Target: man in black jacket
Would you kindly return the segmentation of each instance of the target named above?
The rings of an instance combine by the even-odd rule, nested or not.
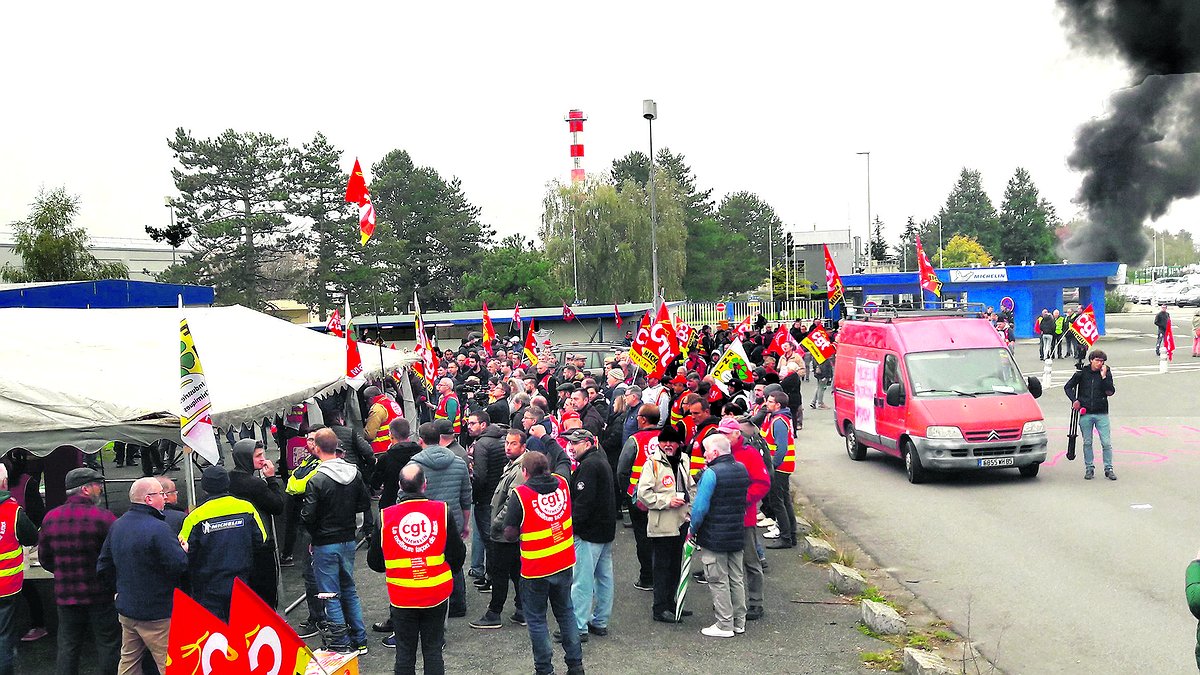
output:
[[[591,402],[586,391],[582,389],[576,389],[570,393],[570,407],[579,415],[583,428],[597,438],[602,433],[605,419]]]
[[[474,439],[470,455],[472,459],[472,496],[475,525],[471,534],[471,565],[468,575],[476,579],[476,588],[486,587],[486,543],[491,523],[491,500],[508,459],[505,454],[504,443],[505,432],[502,426],[492,425],[490,416],[484,411],[471,413],[467,420],[467,430]]]
[[[342,410],[337,410],[327,417],[329,425],[337,437],[346,461],[357,466],[362,473],[364,477],[368,475],[376,462],[374,451],[362,433],[356,431],[345,423],[345,418]]]
[[[572,583],[572,602],[581,641],[586,641],[589,632],[599,635],[607,635],[613,600],[614,583],[612,553],[617,514],[612,470],[603,451],[590,431],[583,429],[573,429],[565,435],[579,461],[570,479],[576,558]]]
[[[1155,315],[1154,324],[1157,329],[1156,350],[1156,356],[1161,356],[1161,350],[1166,334],[1168,323],[1170,319],[1166,303],[1160,305],[1160,311]]]
[[[1107,358],[1105,352],[1095,349],[1088,356],[1089,366],[1076,371],[1064,386],[1065,393],[1072,402],[1072,408],[1079,411],[1080,434],[1083,438],[1083,452],[1086,481],[1094,478],[1093,428],[1100,437],[1106,479],[1117,480],[1113,467],[1110,425],[1108,414],[1108,397],[1115,394],[1115,387],[1112,373],[1106,364]]]
[[[381,509],[393,505],[397,502],[398,484],[401,469],[421,450],[420,446],[411,439],[411,426],[406,418],[395,418],[389,425],[389,433],[393,441],[388,450],[374,465],[369,482],[371,490],[381,490],[379,505]]]
[[[263,442],[252,439],[240,439],[234,446],[232,452],[234,468],[229,475],[229,493],[252,504],[266,527],[267,539],[265,546],[254,549],[253,562],[249,585],[267,604],[274,608],[278,606],[278,569],[274,517],[282,516],[285,506],[283,481],[276,475],[273,463],[265,457]],[[260,470],[262,478],[254,474]]]
[[[319,599],[324,601],[328,648],[341,653],[366,653],[366,636],[361,607],[353,577],[356,543],[356,513],[363,513],[364,521],[363,529],[369,532],[374,527],[370,496],[358,468],[337,456],[338,439],[331,429],[321,429],[314,434],[315,455],[321,462],[306,485],[300,518],[309,530],[312,539],[313,565]]]

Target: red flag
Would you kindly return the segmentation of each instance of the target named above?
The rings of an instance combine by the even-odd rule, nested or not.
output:
[[[251,675],[266,675],[273,672],[282,675],[304,674],[309,661],[313,656],[312,652],[292,627],[264,602],[239,578],[235,578],[231,599],[229,628],[233,635],[242,638],[241,646],[246,648],[247,662]]]
[[[629,352],[630,359],[650,376],[662,378],[668,364],[679,352],[678,338],[665,303],[661,303],[656,319],[644,329],[640,329]]]
[[[530,365],[531,368],[536,366],[539,361],[537,353],[537,344],[534,335],[534,321],[531,319],[530,327],[525,340],[523,348],[525,359]]]
[[[819,326],[811,332],[801,343],[809,352],[813,357],[817,364],[821,364],[836,353],[836,347],[830,338],[823,326]]]
[[[1163,343],[1163,349],[1166,351],[1168,360],[1173,360],[1173,354],[1176,346],[1170,317],[1168,314],[1167,319]]]
[[[346,350],[346,369],[345,376],[348,382],[356,389],[361,385],[363,380],[362,376],[363,368],[357,342],[353,337],[350,328],[350,322],[351,314],[347,295],[345,299],[345,328]]]
[[[1093,305],[1089,304],[1071,323],[1071,328],[1079,340],[1083,342],[1090,348],[1099,338],[1098,328],[1096,323]],[[1035,321],[1035,326],[1039,323]]]
[[[796,340],[791,336],[790,332],[786,326],[781,326],[774,334],[771,342],[768,347],[764,350],[764,354],[775,353],[781,356],[783,355],[782,345],[785,343],[790,343],[796,346]]]
[[[930,261],[923,249],[921,242],[918,237],[916,241],[917,258],[919,270],[919,280],[921,288],[930,292],[939,298],[941,297],[941,290],[942,284],[938,278]]]
[[[418,297],[414,292],[414,320],[416,335],[416,342],[415,351],[421,359],[413,366],[428,390],[432,391],[434,387],[434,380],[437,370],[437,356],[432,343],[425,331]]]
[[[359,205],[359,215],[361,239],[361,243],[364,247],[376,228],[376,218],[370,195],[357,157],[347,187],[345,201]]]
[[[519,302],[517,302],[514,309],[513,314],[512,322],[515,322],[519,327],[521,324],[520,309]]]
[[[344,337],[343,327],[340,315],[338,310],[334,309],[327,322],[327,331],[331,334],[339,338]]]
[[[168,641],[166,675],[220,674],[244,675],[250,673],[245,653],[244,640],[229,627],[178,588],[174,590],[173,606]]]
[[[616,304],[614,304],[614,315],[615,319],[614,323],[616,328],[620,327],[622,323],[622,317],[620,313]]]
[[[833,309],[837,303],[844,300],[844,286],[837,270],[834,264],[829,250],[827,245],[823,245],[824,251],[825,267],[827,287],[827,300],[829,309]]]
[[[744,320],[740,322],[738,326],[734,329],[737,337],[745,340],[748,333],[752,327],[752,316],[747,316]]]
[[[576,318],[574,313],[570,307],[564,301],[562,309],[562,318],[564,322],[569,322],[575,320]]]
[[[482,303],[482,320],[483,324],[482,329],[482,341],[488,355],[492,356],[494,352],[493,342],[496,334],[492,323],[486,302]]]

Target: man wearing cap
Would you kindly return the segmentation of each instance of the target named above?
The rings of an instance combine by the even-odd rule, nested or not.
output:
[[[399,405],[375,386],[368,386],[363,391],[363,395],[371,404],[367,418],[364,423],[364,436],[370,443],[374,454],[381,454],[386,452],[391,443],[389,432],[389,425],[392,420],[398,417],[403,417],[403,412]]]
[[[634,535],[636,552],[639,563],[639,577],[633,586],[639,590],[653,591],[652,552],[647,536],[647,510],[638,505],[636,495],[637,486],[651,446],[657,445],[660,410],[654,405],[641,405],[636,414],[637,431],[628,437],[623,446],[618,461],[616,476],[618,486],[623,486],[627,497],[627,507]],[[632,387],[627,396],[636,395],[636,387]]]
[[[743,539],[742,560],[745,581],[746,619],[754,621],[763,617],[765,604],[764,595],[765,578],[763,568],[757,552],[757,511],[759,504],[769,492],[771,482],[762,451],[747,441],[742,424],[731,417],[725,417],[719,425],[720,432],[729,440],[733,459],[746,468],[749,480],[743,522],[744,535]],[[757,430],[750,428],[754,438],[758,438]]]
[[[68,472],[65,481],[67,502],[45,514],[38,542],[39,558],[42,567],[54,574],[54,587],[58,618],[56,673],[64,674],[79,673],[81,650],[87,632],[91,632],[97,648],[97,664],[101,673],[115,673],[120,655],[120,630],[113,598],[113,584],[99,580],[96,565],[106,538],[116,518],[112,512],[98,506],[104,492],[104,477],[91,468],[76,468]]]
[[[210,466],[202,473],[201,486],[208,497],[186,517],[178,539],[187,545],[192,598],[223,621],[228,621],[230,600],[235,578],[239,578],[248,583],[252,580],[256,549],[266,546],[268,538],[267,530],[255,507],[250,502],[230,495],[230,476],[222,466]],[[253,448],[254,439],[242,439],[249,442]]]
[[[229,474],[229,495],[250,502],[266,529],[267,538],[265,546],[255,548],[252,574],[248,586],[273,609],[278,606],[278,573],[274,516],[282,516],[285,508],[285,495],[282,479],[276,476],[274,464],[266,458],[262,442],[251,439],[243,439],[235,443],[232,452],[234,468]]]
[[[571,593],[577,627],[582,641],[586,641],[588,632],[607,636],[608,624],[612,609],[614,585],[612,554],[617,514],[613,484],[613,474],[605,456],[592,433],[585,429],[576,429],[566,433],[579,463],[569,480],[575,542],[576,564],[574,568]]]
[[[607,371],[606,377],[605,396],[609,401],[614,403],[623,395],[626,388],[624,371],[619,368],[612,368]]]
[[[682,375],[677,375],[670,380],[670,412],[667,423],[673,426],[684,422],[684,419],[687,415],[684,400],[688,394],[687,387],[687,378]]]
[[[636,493],[638,502],[647,509],[647,535],[653,556],[653,591],[652,618],[656,621],[675,623],[675,594],[679,581],[682,558],[682,548],[695,487],[686,462],[681,456],[680,447],[684,440],[682,427],[667,426],[659,433],[657,445],[651,446],[638,480]]]
[[[775,520],[779,531],[779,536],[765,547],[775,549],[796,547],[795,533],[796,521],[790,491],[790,479],[795,467],[795,444],[788,395],[781,391],[773,391],[768,395],[765,407],[768,415],[761,428],[761,434],[771,451],[773,471],[771,488],[767,498],[771,517]]]

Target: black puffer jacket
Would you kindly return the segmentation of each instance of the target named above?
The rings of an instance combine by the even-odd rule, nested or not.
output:
[[[397,496],[399,491],[398,482],[401,469],[412,460],[415,455],[422,450],[417,443],[405,440],[392,444],[387,451],[374,466],[370,477],[369,484],[372,490],[381,490],[379,507],[382,509],[397,503]]]
[[[362,471],[364,476],[368,475],[376,461],[373,450],[362,434],[347,426],[335,426],[330,427],[337,437],[340,445],[344,451],[346,461],[357,466]]]
[[[356,513],[364,513],[364,528],[370,529],[374,522],[369,492],[356,466],[338,458],[322,461],[307,484],[301,509],[301,519],[310,533],[314,546],[355,541]]]
[[[508,460],[504,448],[506,428],[495,424],[489,424],[473,444],[472,457],[473,464],[472,483],[472,500],[475,505],[489,505]]]

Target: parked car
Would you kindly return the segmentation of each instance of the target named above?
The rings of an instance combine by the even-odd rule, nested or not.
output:
[[[881,319],[845,320],[838,336],[838,355],[834,371],[835,423],[851,460],[861,461],[869,448],[903,459],[909,482],[923,483],[931,472],[1015,468],[1025,477],[1035,477],[1046,458],[1047,438],[1043,414],[1035,398],[1041,394],[1041,384],[1035,376],[1025,379],[1003,340],[986,319],[957,316],[899,316]]]
[[[1180,289],[1172,294],[1167,303],[1181,307],[1192,306],[1200,307],[1200,285],[1191,285]]]
[[[1153,304],[1159,301],[1157,296],[1160,291],[1166,290],[1184,281],[1182,277],[1163,277],[1143,285],[1138,295],[1140,304]]]

